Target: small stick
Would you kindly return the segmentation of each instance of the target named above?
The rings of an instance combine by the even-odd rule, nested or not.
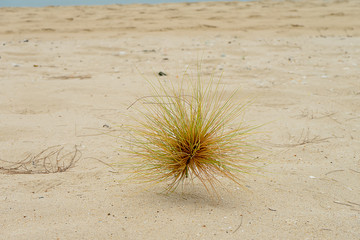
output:
[[[97,158],[91,157],[87,157],[88,159],[92,159],[96,160],[109,167],[114,171],[111,172],[118,173],[118,171],[109,164]]]
[[[335,170],[331,171],[325,174],[326,175],[330,174],[331,173],[345,171],[343,170]]]
[[[102,133],[90,134],[83,134],[77,135],[76,133],[76,137],[85,137],[94,136],[98,136],[108,134],[119,130],[117,129],[111,129],[111,130],[100,132]],[[100,129],[92,128],[84,128],[82,129],[98,130]]]
[[[237,231],[239,230],[242,225],[243,219],[243,215],[241,215],[241,221],[238,227],[234,230],[233,234]]]
[[[347,200],[348,203],[360,206],[360,204],[348,201]]]
[[[344,203],[337,201],[333,201],[334,203],[347,206],[352,207],[354,207],[352,205],[345,203]]]

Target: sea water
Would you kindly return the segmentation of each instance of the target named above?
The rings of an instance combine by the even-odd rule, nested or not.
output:
[[[222,1],[220,0],[0,0],[0,7],[33,7],[56,6],[63,6],[86,5],[96,5],[119,4],[124,4],[145,3],[152,4],[163,3],[186,2],[195,2],[218,1]],[[237,0],[240,1],[248,1],[246,0]]]

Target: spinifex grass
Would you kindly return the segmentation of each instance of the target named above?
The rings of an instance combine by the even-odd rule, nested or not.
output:
[[[177,84],[171,82],[163,83],[160,79],[155,83],[151,83],[152,95],[138,99],[146,101],[138,108],[140,116],[136,119],[137,125],[130,128],[132,132],[131,151],[139,161],[132,165],[136,176],[148,182],[168,182],[167,190],[172,191],[187,180],[192,181],[196,179],[200,180],[207,190],[215,189],[215,183],[219,183],[218,176],[226,177],[241,185],[241,177],[243,173],[247,173],[251,166],[251,158],[247,155],[253,148],[245,141],[251,128],[245,127],[239,118],[248,103],[239,103],[235,97],[236,91],[229,94],[225,91],[225,87],[220,80],[216,81],[211,77],[207,83],[201,79],[200,72],[195,80],[185,73],[183,79]]]

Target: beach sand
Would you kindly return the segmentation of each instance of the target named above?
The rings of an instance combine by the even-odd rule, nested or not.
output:
[[[152,5],[141,4],[125,5],[26,8],[0,8],[0,159],[10,161],[20,161],[28,154],[36,154],[53,145],[77,146],[83,155],[74,167],[64,172],[44,174],[8,174],[1,165],[0,198],[0,239],[360,239],[360,41],[359,0],[345,1],[289,1],[185,3]],[[252,140],[263,149],[256,153],[262,167],[252,175],[247,176],[244,190],[225,179],[220,179],[227,190],[219,189],[219,198],[210,197],[198,181],[192,186],[169,195],[163,194],[161,185],[145,190],[135,183],[124,181],[126,170],[120,169],[118,173],[104,163],[129,161],[132,157],[118,150],[125,147],[121,139],[128,136],[126,132],[116,130],[129,121],[128,116],[137,113],[125,109],[138,98],[148,94],[146,79],[154,79],[160,70],[168,75],[160,79],[177,79],[188,66],[194,70],[200,59],[205,80],[212,72],[217,77],[223,74],[222,79],[229,91],[239,87],[241,98],[255,100],[246,110],[245,121],[251,125],[266,124],[257,130]],[[111,130],[111,134],[100,134]]]

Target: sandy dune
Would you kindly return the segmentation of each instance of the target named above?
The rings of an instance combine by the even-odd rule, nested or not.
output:
[[[29,153],[35,154],[53,145],[79,146],[83,156],[74,168],[62,173],[40,174],[8,174],[1,165],[0,198],[0,239],[360,239],[360,41],[360,1],[282,1],[140,5],[125,5],[30,8],[0,8],[0,160],[19,161]],[[241,97],[256,99],[246,112],[246,121],[254,125],[266,123],[253,138],[263,149],[257,156],[264,161],[258,175],[247,176],[246,191],[225,180],[226,191],[220,189],[221,200],[210,198],[199,182],[192,188],[169,195],[161,194],[161,185],[144,192],[132,182],[123,183],[124,171],[113,173],[111,168],[91,157],[97,158],[107,163],[129,160],[127,155],[119,151],[124,146],[117,138],[99,133],[115,129],[127,120],[130,112],[126,109],[136,98],[147,94],[146,81],[141,75],[152,79],[159,70],[167,73],[169,79],[175,79],[187,66],[194,67],[201,57],[205,79],[213,71],[217,77],[223,72],[223,80],[229,90],[241,87]],[[126,133],[114,131],[114,135],[126,137]]]

